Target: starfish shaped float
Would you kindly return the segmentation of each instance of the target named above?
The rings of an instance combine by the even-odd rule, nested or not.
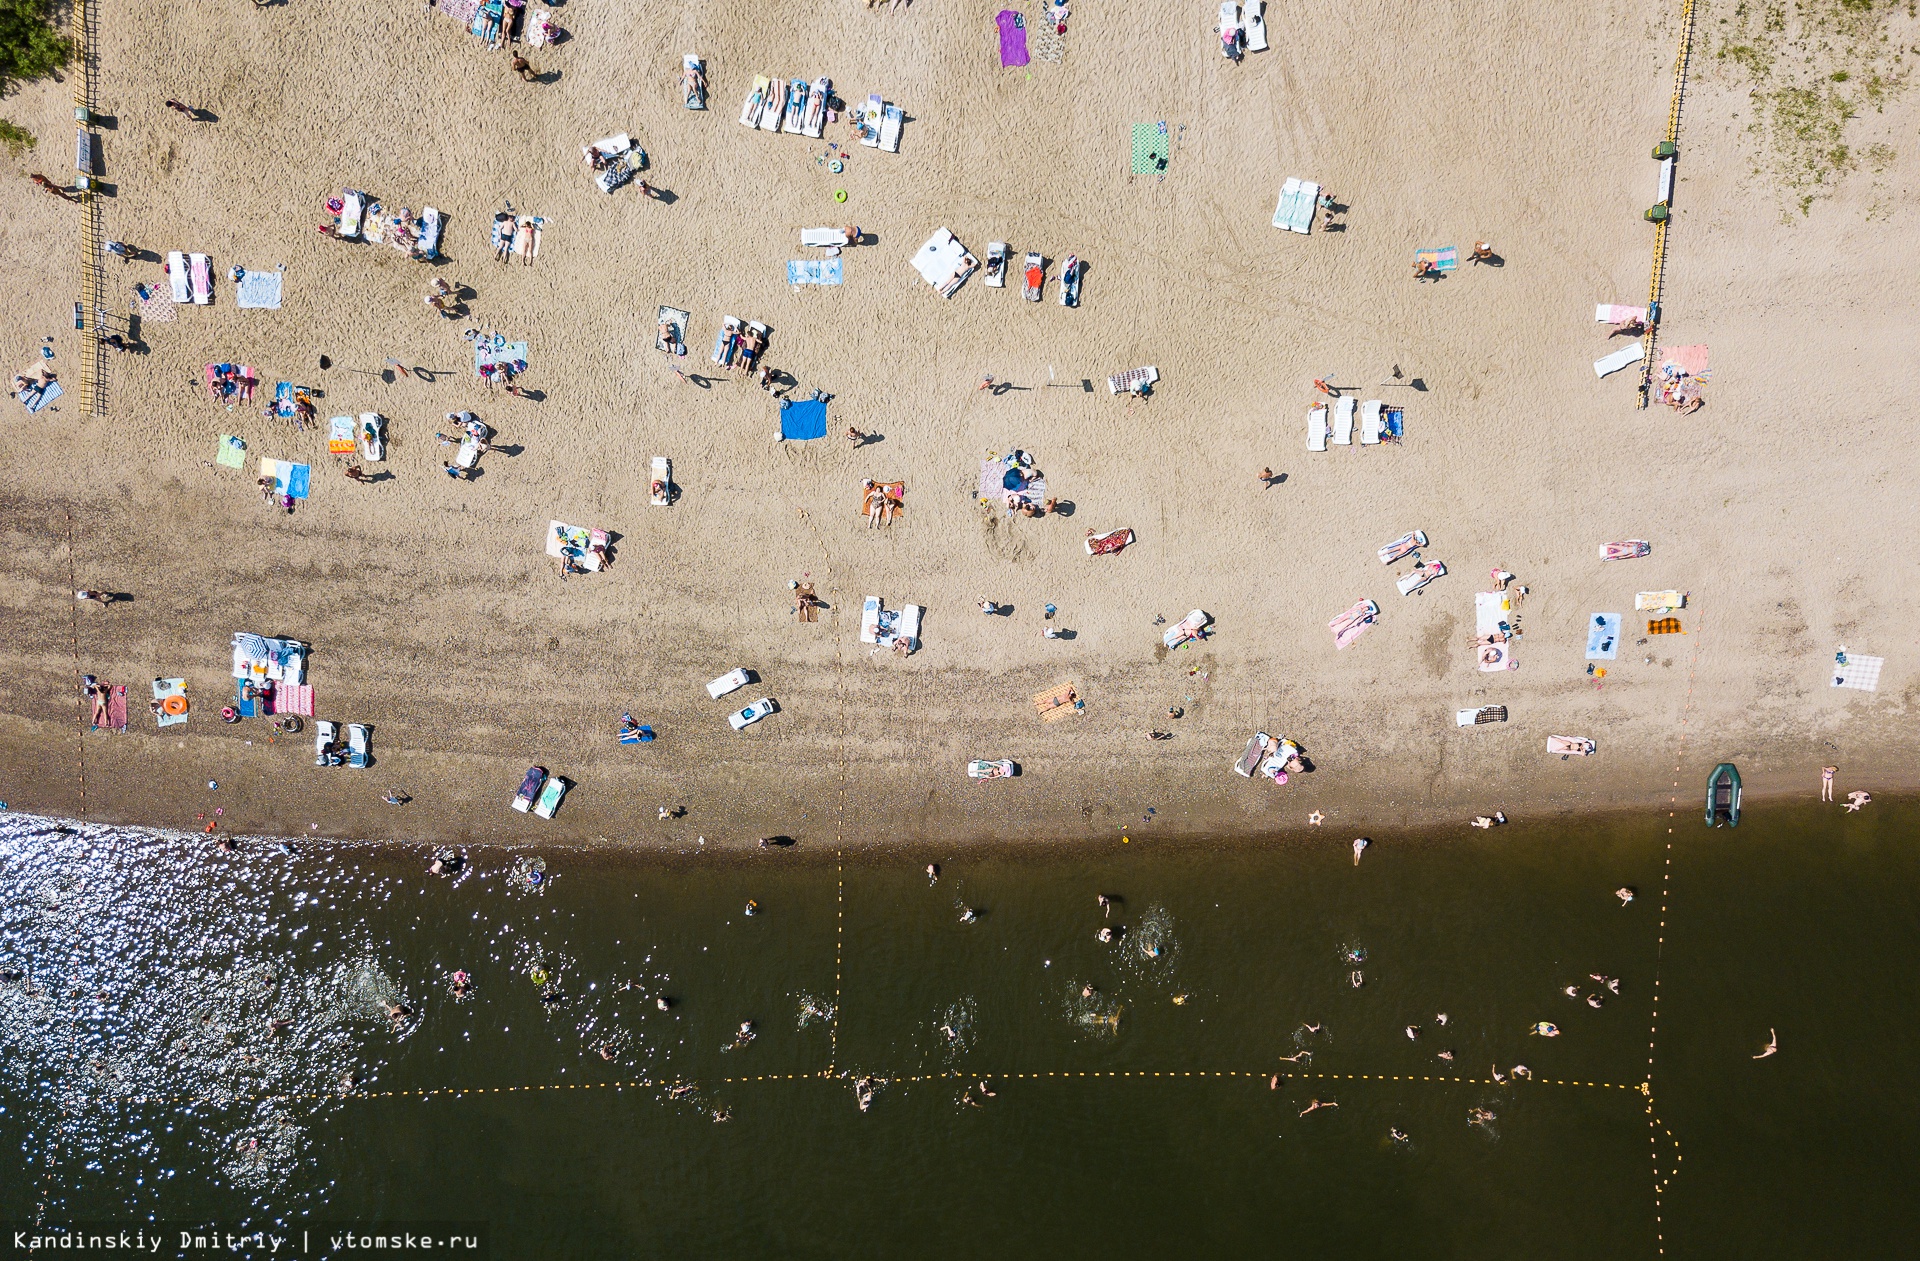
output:
[[[1307,822],[1311,825],[1318,826],[1323,822],[1324,816],[1320,811],[1316,810],[1308,815]]]

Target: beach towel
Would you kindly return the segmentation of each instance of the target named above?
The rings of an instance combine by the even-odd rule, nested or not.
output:
[[[490,340],[477,339],[475,347],[476,374],[485,377],[492,368],[503,367],[511,368],[515,373],[525,371],[529,344],[523,341],[496,345],[497,337]]]
[[[188,703],[186,693],[186,680],[182,678],[157,678],[151,683],[152,697],[162,705],[155,712],[157,726],[164,727],[185,723],[188,718]],[[174,707],[179,712],[168,712],[167,703],[171,698],[178,698]]]
[[[155,288],[149,288],[145,297],[136,297],[142,319],[157,322],[175,322],[177,318],[177,305],[170,295]]]
[[[1444,273],[1457,269],[1458,261],[1458,248],[1450,246],[1416,250],[1416,260],[1425,261],[1431,264],[1433,272]]]
[[[351,455],[355,453],[356,447],[354,418],[350,416],[336,416],[329,419],[328,453]]]
[[[1329,622],[1329,628],[1334,635],[1337,649],[1343,649],[1351,644],[1375,624],[1379,611],[1376,603],[1367,598],[1363,598]]]
[[[314,714],[314,690],[311,685],[283,683],[275,687],[273,712],[293,714],[310,717]]]
[[[1507,710],[1505,706],[1490,705],[1474,708],[1456,710],[1455,718],[1457,727],[1465,727],[1477,725],[1504,722],[1508,720]]]
[[[1603,378],[1611,373],[1642,361],[1647,351],[1643,342],[1636,341],[1595,361],[1593,365],[1597,377]]]
[[[1623,324],[1634,320],[1645,321],[1648,313],[1646,308],[1611,304],[1597,304],[1595,308],[1595,321],[1611,324]]]
[[[1272,222],[1273,227],[1309,235],[1318,203],[1320,188],[1317,183],[1290,176],[1284,183]]]
[[[261,270],[245,269],[236,290],[236,305],[243,309],[267,309],[276,310],[281,308],[284,275],[279,270]]]
[[[308,497],[310,486],[310,466],[303,464],[295,464],[282,460],[275,460],[262,457],[259,465],[261,476],[273,477],[276,493],[299,499]]]
[[[1475,623],[1476,639],[1499,634],[1511,634],[1512,597],[1506,592],[1477,592],[1475,596]],[[1496,672],[1517,668],[1512,659],[1512,644],[1510,639],[1504,642],[1489,644],[1484,643],[1476,644],[1475,651],[1477,668],[1482,672]]]
[[[193,304],[206,305],[211,303],[212,285],[210,259],[208,255],[201,253],[191,253],[189,257],[189,270]]]
[[[1404,433],[1404,416],[1403,409],[1389,406],[1383,409],[1384,432],[1383,441],[1396,443],[1402,440]]]
[[[838,257],[787,261],[787,277],[789,285],[841,285],[843,278],[842,259]]]
[[[670,506],[673,498],[673,486],[671,460],[667,457],[653,456],[650,463],[650,505],[655,506]]]
[[[1069,682],[1035,695],[1032,701],[1041,720],[1050,722],[1084,712],[1084,701],[1078,697],[1075,684]]]
[[[1618,652],[1621,615],[1613,613],[1593,614],[1589,619],[1585,658],[1589,660],[1615,660]]]
[[[941,227],[923,245],[909,261],[927,283],[949,299],[978,266],[978,262],[946,227]]]
[[[1030,59],[1026,38],[1025,16],[1015,11],[1002,9],[995,18],[999,29],[1000,59],[1003,67],[1016,67],[1029,65]]]
[[[1648,635],[1684,634],[1680,620],[1675,617],[1669,616],[1655,619],[1649,619],[1646,624]]]
[[[1637,593],[1635,599],[1635,611],[1654,612],[1662,612],[1686,607],[1687,593],[1673,590],[1666,591],[1645,591]]]
[[[110,689],[107,705],[106,726],[109,731],[124,732],[128,726],[127,703],[127,687],[123,685],[113,685]]]
[[[216,463],[222,466],[239,469],[244,467],[245,442],[235,435],[220,435],[216,455]]]
[[[1108,378],[1110,393],[1117,396],[1126,393],[1142,393],[1160,378],[1156,366],[1145,366],[1113,375]]]
[[[1332,442],[1338,445],[1352,445],[1356,400],[1350,396],[1343,396],[1336,400],[1333,425]]]
[[[1131,125],[1131,174],[1156,174],[1165,169],[1170,155],[1170,145],[1167,124],[1163,121],[1158,123],[1136,123]]]
[[[1876,691],[1885,658],[1843,653],[1844,661],[1836,659],[1832,675],[1834,687],[1870,691]]]
[[[683,356],[686,352],[686,334],[691,314],[684,310],[662,305],[657,310],[656,325],[670,325],[677,333],[677,348],[670,349],[669,345],[659,334],[656,327],[656,350]]]
[[[1018,500],[1036,502],[1046,497],[1047,484],[1043,475],[1032,466],[1031,459],[1022,451],[981,461],[978,496],[982,503],[998,503],[1011,508]]]
[[[827,428],[827,404],[818,400],[800,401],[782,400],[780,406],[780,431],[782,440],[811,440],[825,437]]]
[[[22,390],[19,396],[23,404],[30,413],[39,413],[65,392],[58,381],[50,381],[39,387]]]
[[[1085,541],[1087,554],[1093,556],[1117,554],[1135,541],[1132,529],[1123,528],[1096,535],[1090,531]]]
[[[1665,350],[1660,363],[1660,372],[1664,375],[1674,375],[1682,373],[1698,378],[1706,377],[1708,370],[1709,347],[1705,345],[1669,347]]]

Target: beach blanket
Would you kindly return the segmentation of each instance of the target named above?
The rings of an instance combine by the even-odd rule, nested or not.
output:
[[[842,281],[842,259],[837,256],[823,259],[801,260],[788,260],[787,265],[787,277],[789,285],[840,285]]]
[[[981,461],[978,497],[984,503],[1000,503],[1010,507],[1018,500],[1038,501],[1046,496],[1047,485],[1043,475],[1033,467],[1031,460],[1024,452],[1017,452]]]
[[[1679,618],[1669,616],[1655,619],[1649,619],[1646,624],[1648,635],[1684,634]]]
[[[178,697],[181,703],[181,713],[167,713],[164,708],[154,710],[158,727],[164,727],[184,723],[188,720],[188,712],[184,707],[186,700],[186,680],[182,678],[154,679],[151,686],[153,698],[164,705],[169,698]]]
[[[827,425],[827,404],[820,400],[800,401],[782,400],[780,407],[780,430],[782,440],[811,440],[825,437]]]
[[[1635,594],[1635,611],[1652,612],[1662,612],[1686,607],[1687,593],[1674,590],[1665,591],[1643,591]]]
[[[1510,592],[1477,592],[1475,596],[1475,624],[1476,638],[1511,632],[1512,605]],[[1495,672],[1517,668],[1511,657],[1511,640],[1502,643],[1477,645],[1475,650],[1478,669],[1483,672]]]
[[[1084,713],[1084,701],[1078,697],[1075,684],[1069,682],[1035,695],[1033,701],[1037,713],[1043,721],[1052,722],[1072,715]]]
[[[1165,169],[1170,153],[1167,124],[1163,121],[1158,123],[1136,123],[1131,125],[1131,174],[1153,174]]]
[[[1885,658],[1842,653],[1844,660],[1835,660],[1832,687],[1876,691]]]
[[[1016,11],[1002,9],[995,18],[999,29],[1000,59],[1003,67],[1016,67],[1028,65],[1030,61],[1026,36],[1026,25],[1024,16]]]
[[[1595,361],[1593,365],[1597,377],[1603,378],[1611,373],[1642,361],[1645,356],[1645,346],[1643,342],[1636,341]]]
[[[501,344],[498,335],[492,339],[481,341],[476,339],[475,352],[476,373],[484,377],[490,369],[502,366],[510,367],[514,373],[525,372],[528,345],[525,341]]]
[[[1458,248],[1450,246],[1416,250],[1416,260],[1429,262],[1432,266],[1432,270],[1439,273],[1445,273],[1457,269],[1458,261]]]
[[[273,698],[273,709],[275,713],[287,713],[310,717],[314,714],[314,688],[310,685],[282,683],[276,687]]]
[[[1337,650],[1348,646],[1374,625],[1378,614],[1377,606],[1369,599],[1363,598],[1328,623],[1335,637]]]
[[[52,381],[36,387],[31,386],[21,391],[18,397],[30,413],[38,413],[64,393],[63,388],[58,381]]]
[[[351,455],[356,452],[356,437],[354,416],[336,416],[330,418],[328,448],[329,453]]]
[[[1096,535],[1090,530],[1084,544],[1088,555],[1093,556],[1117,554],[1135,541],[1132,529],[1123,528]]]
[[[1709,347],[1704,345],[1670,347],[1665,350],[1660,363],[1660,370],[1663,375],[1683,373],[1698,378],[1704,378],[1708,371]]]
[[[236,306],[245,309],[280,309],[284,274],[277,270],[261,270],[245,269],[236,290]]]
[[[1318,204],[1320,188],[1317,183],[1290,176],[1283,185],[1272,223],[1274,227],[1302,234],[1310,234],[1314,214]]]
[[[1645,321],[1648,313],[1646,308],[1611,304],[1597,304],[1595,308],[1595,321],[1611,324],[1623,324],[1634,320]]]
[[[1145,366],[1113,375],[1108,378],[1110,393],[1117,396],[1128,393],[1143,392],[1145,388],[1157,382],[1159,375],[1155,366]]]
[[[931,286],[949,298],[978,266],[978,262],[947,228],[941,226],[916,253],[909,262]]]
[[[245,442],[235,435],[220,435],[216,457],[216,463],[222,466],[239,469],[244,467]]]
[[[480,7],[480,0],[434,0],[434,8],[452,17],[464,27],[470,26]]]
[[[138,299],[142,319],[157,322],[175,322],[177,318],[177,305],[169,294],[155,288],[149,288],[146,297]]]
[[[1614,613],[1595,614],[1589,619],[1585,658],[1589,660],[1613,660],[1617,658],[1621,615]]]
[[[310,487],[310,466],[303,464],[294,464],[287,461],[264,458],[259,463],[260,475],[273,478],[276,492],[297,499],[307,498]]]

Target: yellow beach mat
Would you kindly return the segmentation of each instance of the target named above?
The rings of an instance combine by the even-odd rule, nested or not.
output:
[[[1084,702],[1079,698],[1074,683],[1068,682],[1034,696],[1033,701],[1037,712],[1043,721],[1049,722],[1084,712]]]
[[[1672,590],[1666,591],[1643,591],[1636,594],[1635,601],[1635,610],[1643,612],[1656,612],[1685,608],[1688,593]]]

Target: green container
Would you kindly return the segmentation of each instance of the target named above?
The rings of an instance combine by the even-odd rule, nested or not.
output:
[[[1654,223],[1660,223],[1666,221],[1669,216],[1669,206],[1665,203],[1658,203],[1643,212],[1645,220]]]
[[[1677,156],[1677,145],[1670,141],[1663,141],[1656,144],[1652,152],[1652,157],[1656,160],[1663,160]]]

